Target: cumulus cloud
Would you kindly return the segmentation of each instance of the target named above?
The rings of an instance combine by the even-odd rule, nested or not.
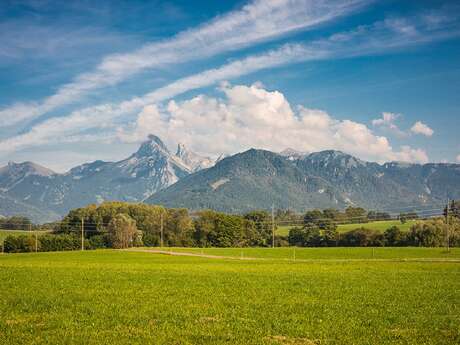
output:
[[[113,54],[105,57],[95,69],[75,77],[73,81],[60,87],[56,93],[37,103],[17,103],[0,111],[0,125],[8,125],[44,114],[64,105],[74,102],[93,90],[116,84],[137,73],[149,68],[156,68],[209,57],[227,51],[235,50],[283,35],[293,31],[304,29],[320,24],[353,11],[369,2],[369,0],[325,0],[321,1],[303,0],[253,0],[242,8],[223,15],[195,28],[181,32],[172,38],[147,44],[133,52],[124,54]]]
[[[457,154],[456,160],[459,164],[460,162],[460,153],[458,156]]]
[[[411,127],[410,131],[416,134],[420,134],[425,136],[430,137],[432,136],[434,132],[429,126],[424,123],[420,121],[418,121]]]
[[[118,129],[118,139],[128,142],[143,141],[149,133],[154,133],[165,139],[170,146],[177,142],[182,142],[199,152],[214,155],[225,153],[229,154],[255,147],[276,151],[289,147],[304,151],[317,151],[327,149],[337,149],[356,155],[360,158],[382,162],[392,160],[424,163],[429,160],[424,150],[403,146],[399,151],[393,149],[386,137],[376,135],[364,124],[349,120],[337,120],[326,112],[318,109],[311,109],[301,106],[293,109],[282,93],[275,91],[269,91],[258,85],[247,86],[243,85],[224,85],[221,89],[224,95],[223,99],[214,98],[201,95],[181,102],[171,101],[163,109],[155,105],[148,105],[140,112],[135,123]]]
[[[405,134],[395,123],[395,121],[402,115],[389,112],[382,112],[382,114],[381,118],[376,119],[372,120],[372,125],[375,127],[379,127],[389,131],[400,136],[404,136]]]

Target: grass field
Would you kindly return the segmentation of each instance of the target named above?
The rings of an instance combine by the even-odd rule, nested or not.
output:
[[[413,224],[415,224],[415,221],[408,221],[404,224],[397,220],[391,220],[389,221],[378,221],[366,223],[341,224],[337,228],[338,232],[341,233],[353,230],[358,228],[365,227],[365,228],[383,232],[387,229],[393,226],[397,226],[403,231],[408,231]],[[287,236],[292,226],[277,226],[277,235]]]
[[[0,256],[0,342],[4,344],[375,344],[458,344],[460,340],[460,262],[367,261],[371,248],[296,249],[297,257],[312,260],[307,262],[284,260],[293,248],[275,249],[247,249],[247,255],[273,260],[236,260],[170,256],[148,253],[107,250],[96,251],[28,254],[5,254]],[[459,259],[460,252],[457,248],[447,255],[442,249],[404,248],[377,248],[374,253],[389,259],[420,258]],[[235,256],[240,249],[205,249],[206,253]],[[327,259],[354,258],[362,261],[327,261]]]

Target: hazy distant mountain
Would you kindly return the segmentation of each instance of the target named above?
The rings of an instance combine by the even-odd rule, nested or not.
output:
[[[296,160],[304,157],[308,155],[308,153],[299,151],[291,148],[287,148],[279,153],[280,155],[285,157],[289,159],[290,160]]]
[[[149,139],[141,145],[138,151],[126,159],[118,162],[111,162],[97,161],[72,168],[69,172],[62,174],[57,174],[45,168],[29,162],[17,164],[11,163],[0,169],[0,193],[4,198],[0,200],[0,214],[8,215],[18,213],[33,214],[10,206],[10,201],[13,200],[22,205],[41,209],[46,216],[36,216],[35,212],[33,216],[35,220],[48,220],[55,219],[64,214],[70,209],[83,206],[90,203],[99,203],[105,200],[142,201],[157,191],[168,186],[201,167],[208,166],[212,163],[181,146],[180,155],[172,154],[158,137],[151,135]]]
[[[214,165],[215,161],[208,157],[204,157],[187,149],[184,144],[179,143],[176,153],[176,157],[177,157],[190,168],[194,172],[198,171],[202,169],[208,168]]]
[[[215,161],[190,151],[181,143],[173,154],[158,137],[152,135],[133,155],[118,162],[97,161],[78,166],[61,175],[31,162],[11,163],[0,169],[0,215],[25,214],[37,221],[46,221],[56,219],[67,213],[70,209],[108,200],[157,203],[172,207],[185,207],[193,209],[210,208],[231,212],[237,212],[263,208],[268,210],[274,202],[276,207],[300,210],[331,207],[342,208],[352,204],[369,208],[394,208],[410,206],[414,207],[445,202],[447,197],[460,199],[460,164],[427,164],[387,163],[382,165],[363,161],[339,151],[326,151],[308,154],[289,149],[279,154],[268,151],[254,149],[228,157],[223,156]]]
[[[444,203],[447,196],[451,198],[460,198],[460,164],[427,164],[387,163],[383,165],[363,161],[339,151],[326,151],[304,155],[294,158],[290,155],[283,155],[261,150],[251,150],[224,159],[211,168],[188,176],[175,184],[153,195],[147,202],[163,204],[172,207],[185,207],[193,209],[208,208],[233,212],[239,212],[259,208],[269,209],[273,202],[277,207],[303,210],[307,208],[344,207],[348,205],[358,205],[370,209],[389,208],[396,209],[409,206],[415,208],[435,203]]]

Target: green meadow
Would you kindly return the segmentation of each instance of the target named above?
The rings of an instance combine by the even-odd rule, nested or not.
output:
[[[376,221],[365,223],[361,223],[341,224],[337,226],[338,233],[341,233],[357,229],[358,228],[364,227],[364,228],[382,232],[393,226],[399,227],[403,231],[408,231],[411,226],[415,224],[415,221],[407,221],[406,223],[402,223],[398,220],[391,220],[387,221]],[[288,225],[290,226],[277,226],[277,234],[282,236],[286,236],[289,234],[289,230],[294,226]]]
[[[145,252],[106,250],[79,252],[59,252],[0,255],[0,343],[5,344],[381,344],[458,344],[460,340],[460,252],[457,248],[448,253],[440,248],[374,248],[296,248],[296,262],[291,258],[295,248],[245,248],[243,254],[249,260],[175,256]],[[241,249],[203,249],[203,254],[236,257],[241,254]],[[201,255],[201,249],[182,249],[187,252]]]

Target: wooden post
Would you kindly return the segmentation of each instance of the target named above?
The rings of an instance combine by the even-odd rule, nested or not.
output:
[[[446,251],[449,252],[450,250],[449,227],[449,216],[450,206],[450,202],[449,198],[447,199],[446,214]]]
[[[274,209],[274,203],[272,206],[272,248],[276,247],[275,246],[275,226]]]
[[[164,245],[163,240],[163,212],[162,210],[160,217],[160,246],[162,249]]]
[[[81,218],[81,250],[84,251],[84,220],[85,219]]]

